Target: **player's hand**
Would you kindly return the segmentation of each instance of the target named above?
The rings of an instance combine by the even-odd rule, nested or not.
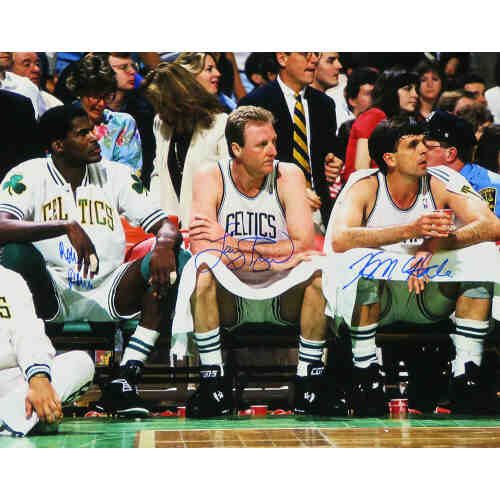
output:
[[[323,256],[327,255],[325,253],[315,250],[308,250],[301,252],[295,253],[287,259],[285,257],[282,259],[276,258],[273,260],[284,260],[281,262],[273,262],[272,269],[278,271],[282,271],[294,268],[302,262],[311,261],[313,256],[317,256],[318,255]]]
[[[175,255],[175,248],[171,240],[165,241],[159,238],[153,248],[150,263],[150,283],[153,289],[153,295],[159,300],[163,300],[167,295],[169,287],[173,285],[177,279],[177,275]]]
[[[62,406],[59,398],[54,388],[51,383],[47,378],[34,376],[29,380],[29,389],[25,399],[25,406],[26,418],[30,418],[34,409],[39,418],[42,422],[52,423],[60,421],[63,417]]]
[[[421,293],[424,289],[426,284],[430,282],[428,274],[423,272],[423,269],[427,268],[432,257],[432,253],[424,251],[417,251],[414,257],[414,259],[410,264],[410,266],[413,270],[412,274],[409,276],[408,283],[408,289],[411,294],[414,291],[417,295]],[[418,270],[422,270],[420,274]]]
[[[440,212],[436,211],[421,215],[418,219],[411,223],[411,229],[414,238],[425,237],[423,236],[438,238],[448,238],[453,231],[453,221],[450,214],[442,211]]]
[[[77,221],[72,221],[67,226],[67,236],[78,255],[78,272],[81,272],[83,265],[83,276],[86,280],[90,272],[90,280],[99,273],[99,260],[94,246],[90,238],[81,226]]]
[[[329,182],[334,182],[341,174],[344,163],[341,159],[337,157],[332,153],[328,153],[325,157],[325,162],[324,167],[326,180]]]
[[[222,241],[225,236],[225,232],[221,225],[216,221],[204,216],[199,215],[195,215],[189,227],[189,237],[191,241],[207,240],[213,242]]]
[[[314,211],[320,208],[322,203],[320,198],[312,189],[308,188],[306,188],[306,198],[308,203],[313,211]]]

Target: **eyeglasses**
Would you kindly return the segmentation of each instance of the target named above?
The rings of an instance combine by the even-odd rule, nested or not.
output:
[[[124,71],[131,71],[138,72],[139,68],[137,63],[133,62],[129,63],[128,63],[116,65],[111,65],[113,69]]]
[[[450,146],[444,143],[433,144],[429,144],[429,142],[424,140],[424,143],[427,149],[439,149],[437,148],[444,149],[449,149],[450,147]],[[435,142],[437,142],[436,140]]]
[[[92,95],[90,94],[86,96],[89,100],[95,104],[102,100],[103,100],[106,105],[110,104],[114,101],[115,97],[115,92],[110,92],[104,94]]]
[[[308,60],[309,60],[314,56],[315,58],[319,58],[320,56],[320,52],[300,52],[298,53],[302,55]]]

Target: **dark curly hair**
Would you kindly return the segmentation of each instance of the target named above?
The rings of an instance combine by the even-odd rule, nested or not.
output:
[[[146,76],[144,87],[144,93],[150,100],[166,128],[162,133],[166,134],[169,128],[181,134],[194,131],[197,126],[203,129],[211,128],[215,115],[225,110],[216,96],[208,93],[189,71],[176,63],[166,62],[160,64]]]
[[[76,65],[75,70],[71,72],[66,81],[66,87],[72,93],[75,98],[84,95],[101,94],[115,92],[117,88],[116,76],[113,68],[109,65],[107,55],[103,54],[88,54],[79,61]]]

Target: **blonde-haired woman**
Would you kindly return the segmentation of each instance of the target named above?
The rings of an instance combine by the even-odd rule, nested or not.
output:
[[[156,111],[153,128],[156,141],[156,154],[150,187],[151,194],[166,212],[179,218],[180,225],[184,228],[188,227],[191,214],[192,192],[192,181],[194,172],[203,165],[212,163],[229,155],[224,133],[228,114],[223,113],[223,108],[216,96],[205,89],[192,74],[177,63],[162,63],[146,77],[146,94],[153,104]]]
[[[216,94],[219,100],[228,111],[234,110],[237,106],[236,101],[240,99],[246,95],[246,91],[243,85],[233,52],[232,53],[188,52],[184,52],[177,57],[175,62],[183,67],[193,74],[198,82],[211,94]]]

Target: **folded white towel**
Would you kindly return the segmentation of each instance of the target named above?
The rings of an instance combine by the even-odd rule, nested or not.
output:
[[[280,295],[295,286],[309,279],[317,270],[321,270],[324,266],[326,257],[318,256],[313,256],[311,261],[302,262],[296,267],[292,269],[282,278],[265,287],[257,288],[243,282],[214,255],[203,253],[193,257],[188,261],[183,270],[179,285],[179,290],[176,305],[172,331],[171,354],[180,359],[187,355],[191,355],[188,348],[188,333],[193,332],[194,327],[190,304],[190,298],[195,289],[197,270],[203,264],[207,264],[219,283],[231,293],[247,299],[260,300],[269,299]]]

